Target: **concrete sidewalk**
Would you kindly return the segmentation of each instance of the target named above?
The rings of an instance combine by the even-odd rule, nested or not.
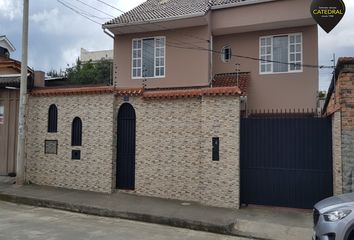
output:
[[[102,216],[127,219],[167,225],[217,233],[264,239],[287,240],[310,239],[312,231],[311,211],[274,208],[256,207],[249,207],[238,210],[203,206],[196,203],[139,196],[123,193],[106,194],[65,189],[32,185],[18,186],[4,183],[0,183],[0,200],[24,204],[46,207]]]

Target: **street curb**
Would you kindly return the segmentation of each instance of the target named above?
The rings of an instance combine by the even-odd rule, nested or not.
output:
[[[58,201],[52,200],[46,200],[35,198],[13,195],[2,193],[0,191],[0,200],[15,203],[41,207],[51,208],[60,210],[64,210],[72,212],[81,213],[98,216],[105,217],[109,217],[137,221],[171,226],[174,227],[184,228],[194,230],[241,237],[246,237],[250,238],[252,236],[232,233],[232,230],[234,223],[227,225],[219,225],[196,221],[184,219],[176,218],[170,218],[145,214],[136,213],[128,212],[123,212],[89,206],[74,204],[70,204]],[[266,239],[256,238],[252,237],[252,239],[264,240]]]

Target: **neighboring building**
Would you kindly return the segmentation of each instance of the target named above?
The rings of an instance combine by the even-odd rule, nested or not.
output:
[[[249,81],[247,95],[249,110],[292,109],[316,109],[317,103],[318,79],[318,69],[304,67],[300,64],[318,65],[318,45],[317,26],[309,11],[311,2],[307,0],[262,0],[256,1],[210,0],[149,0],[134,9],[107,23],[103,27],[115,34],[114,47],[114,80],[118,87],[140,87],[144,84],[148,88],[160,88],[209,86],[216,74],[235,73],[237,68],[249,76]],[[258,58],[291,64],[286,64],[267,62],[262,62],[250,58]]]
[[[16,158],[17,136],[18,107],[19,103],[19,91],[21,75],[21,62],[10,58],[10,53],[14,51],[15,49],[9,40],[5,36],[1,36],[0,39],[0,176],[14,175],[16,171]],[[44,86],[44,72],[34,71],[28,67],[28,89],[32,89],[35,86]]]
[[[302,64],[318,65],[317,27],[310,14],[310,0],[247,0],[243,1],[225,0],[149,0],[139,6],[104,25],[105,31],[109,30],[115,35],[114,46],[114,86],[97,87],[44,88],[32,91],[28,104],[26,180],[36,184],[109,193],[116,191],[127,191],[134,194],[198,202],[212,206],[238,208],[240,203],[297,207],[312,207],[315,202],[332,194],[332,164],[330,140],[330,120],[313,118],[313,114],[291,119],[288,115],[283,119],[268,117],[261,119],[241,117],[241,110],[271,110],[316,109],[318,84],[318,70],[314,68],[305,68]],[[254,126],[247,128],[247,121]]]
[[[80,59],[83,63],[87,62],[92,61],[93,63],[98,61],[103,60],[113,61],[113,50],[92,51],[89,51],[83,48],[81,48]]]
[[[348,57],[346,58],[339,58],[335,71],[335,74],[330,85],[323,111],[324,114],[332,118],[333,132],[333,165],[335,174],[334,185],[337,194],[352,192],[354,191],[354,177],[353,173],[354,161],[354,57]]]
[[[65,77],[49,77],[45,78],[45,87],[52,87],[67,86],[68,84],[68,79]]]
[[[12,43],[8,40],[6,36],[2,35],[4,36],[0,36],[0,55],[3,56],[9,57],[11,52],[14,52],[15,50],[15,48]]]

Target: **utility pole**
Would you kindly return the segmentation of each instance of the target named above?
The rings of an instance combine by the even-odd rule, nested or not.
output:
[[[26,115],[27,95],[27,91],[28,59],[28,30],[29,4],[29,0],[23,0],[23,17],[22,40],[22,49],[21,72],[20,95],[19,110],[18,133],[17,156],[16,179],[16,185],[23,185],[25,180],[24,176],[25,168],[25,124]]]

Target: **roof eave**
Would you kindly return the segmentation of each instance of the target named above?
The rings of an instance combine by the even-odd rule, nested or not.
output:
[[[269,2],[278,1],[276,0],[251,0],[247,1],[239,2],[229,4],[225,4],[219,5],[211,6],[211,10],[216,10],[220,9],[231,8],[235,7],[251,5],[256,4]]]
[[[13,44],[9,41],[7,37],[4,35],[5,36],[1,36],[9,46],[11,49],[8,49],[12,52],[14,52],[16,49]]]
[[[195,13],[194,14],[184,15],[167,18],[162,18],[154,20],[139,22],[126,23],[110,24],[103,24],[102,27],[104,29],[110,29],[108,30],[115,28],[133,26],[138,26],[142,25],[159,23],[163,22],[181,20],[191,18],[201,17],[207,15],[208,11],[205,12]]]

